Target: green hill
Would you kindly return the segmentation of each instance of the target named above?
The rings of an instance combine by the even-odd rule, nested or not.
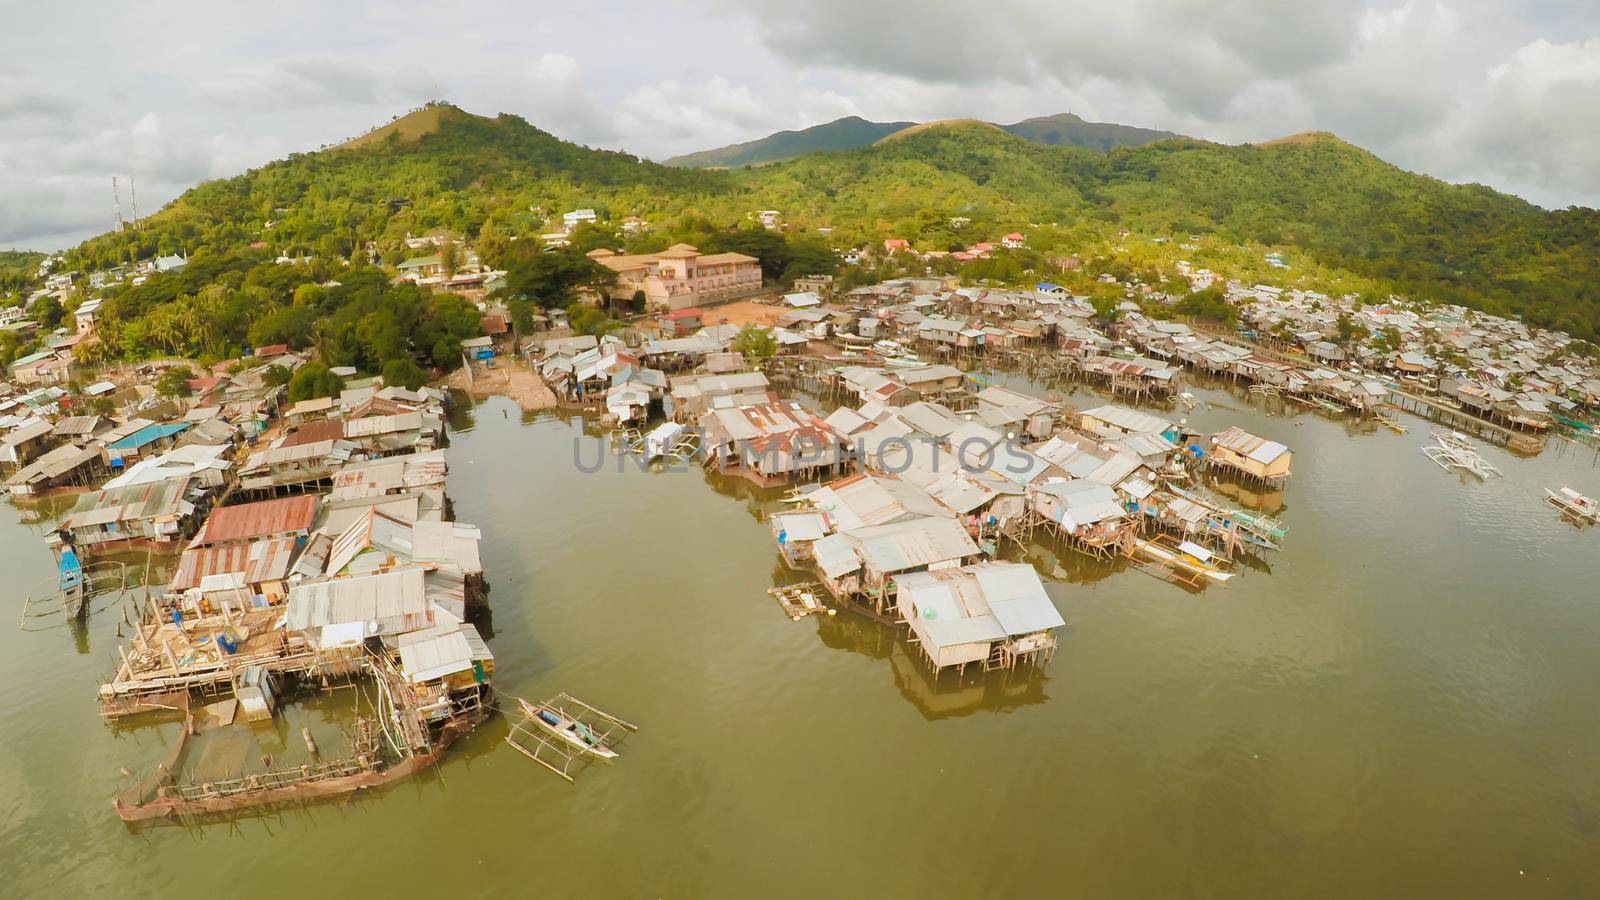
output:
[[[296,155],[230,179],[201,184],[149,219],[145,230],[95,237],[69,253],[68,267],[93,268],[185,249],[197,260],[286,252],[334,258],[355,256],[370,240],[389,262],[404,256],[402,235],[443,228],[490,245],[518,235],[535,239],[547,216],[578,207],[594,207],[612,221],[636,214],[656,227],[629,248],[654,249],[654,242],[697,237],[744,222],[753,209],[777,209],[796,227],[832,226],[835,245],[904,237],[936,250],[1052,221],[1105,234],[1120,225],[1158,236],[1208,235],[1226,242],[1252,241],[1297,251],[1330,268],[1351,272],[1417,299],[1448,301],[1527,316],[1535,324],[1557,327],[1592,340],[1600,336],[1600,212],[1584,209],[1550,212],[1484,187],[1452,185],[1399,169],[1327,134],[1262,145],[1226,146],[1179,138],[1100,151],[1034,143],[983,123],[935,123],[868,146],[726,171],[671,167],[564,142],[511,115],[487,118],[445,112],[426,128],[402,126],[377,140],[335,151]],[[949,233],[948,219],[958,215],[972,220],[971,231]],[[205,284],[186,274],[182,292],[200,291]]]
[[[0,294],[13,291],[20,291],[30,286],[37,281],[37,272],[39,265],[45,258],[45,254],[33,251],[17,250],[0,250]]]

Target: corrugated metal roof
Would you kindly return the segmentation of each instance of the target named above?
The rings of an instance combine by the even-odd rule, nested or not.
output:
[[[833,534],[818,540],[813,544],[812,551],[819,567],[827,577],[837,579],[849,573],[860,569],[862,561],[856,554],[852,543],[842,534]]]
[[[1095,419],[1128,432],[1160,434],[1175,428],[1174,423],[1140,411],[1113,405],[1106,405],[1081,412],[1079,416]]]
[[[1062,626],[1066,623],[1054,606],[1035,570],[1030,565],[1012,564],[994,564],[975,567],[975,576],[982,589],[990,610],[1008,636],[1019,636]]]
[[[248,565],[249,545],[242,541],[205,547],[192,547],[184,551],[180,557],[177,568],[169,587],[175,591],[185,591],[199,586],[204,578],[223,573],[243,572]]]
[[[51,450],[15,473],[7,481],[7,485],[24,485],[60,477],[82,466],[100,460],[99,450],[94,447],[79,447],[69,443]]]
[[[75,528],[119,522],[178,515],[183,510],[183,497],[192,479],[185,477],[85,494],[78,498],[62,527]]]
[[[463,622],[461,625],[443,625],[421,631],[399,635],[397,642],[401,668],[412,683],[421,683],[471,669],[473,662],[473,647],[460,629],[473,627]]]
[[[237,541],[190,548],[184,551],[170,585],[173,591],[186,591],[202,585],[205,579],[224,574],[239,574],[249,584],[278,580],[285,578],[296,547],[293,537],[273,540],[248,542]]]
[[[1257,462],[1268,464],[1289,450],[1286,446],[1249,433],[1238,427],[1234,426],[1214,436],[1212,440],[1214,446],[1223,447]]]
[[[418,521],[410,525],[414,561],[432,563],[451,567],[465,574],[481,574],[483,570],[480,559],[481,532],[476,526],[457,522],[443,522]]]
[[[85,437],[94,435],[98,430],[108,427],[106,420],[97,415],[83,415],[79,416],[69,416],[58,421],[53,428],[51,433],[58,437]]]
[[[387,572],[299,584],[290,590],[286,607],[285,626],[289,631],[305,631],[345,623],[366,623],[367,635],[396,634],[425,628],[435,624],[425,588],[424,569],[415,567]]]
[[[8,446],[17,446],[50,434],[54,427],[48,420],[39,419],[22,425],[9,431],[0,437],[0,442]]]
[[[336,440],[343,437],[345,424],[344,420],[338,417],[328,417],[307,422],[281,438],[277,445],[281,447],[290,447]]]
[[[303,532],[309,531],[318,509],[319,495],[307,494],[232,506],[226,506],[213,510],[193,542],[193,546]]]
[[[786,535],[787,541],[815,541],[827,535],[829,531],[826,517],[821,512],[792,512],[776,514],[772,517],[777,528]]]
[[[257,584],[266,581],[276,581],[287,577],[298,543],[295,538],[286,537],[277,539],[252,542],[249,563],[245,571],[245,576],[248,583]]]
[[[855,530],[845,534],[863,560],[879,572],[890,573],[950,561],[977,554],[979,550],[962,524],[953,517],[924,518]]]
[[[1036,571],[1026,563],[988,562],[965,567],[895,576],[902,604],[913,609],[920,627],[936,647],[994,641],[1048,630],[1065,624],[1045,591]]]
[[[890,523],[913,517],[945,515],[944,509],[926,492],[907,482],[894,478],[860,474],[835,481],[811,493],[808,498],[815,507],[827,513],[838,529],[846,530]]]
[[[160,439],[174,435],[190,427],[191,423],[185,422],[171,422],[169,423],[154,423],[143,427],[134,432],[107,445],[108,450],[116,451],[138,449]]]

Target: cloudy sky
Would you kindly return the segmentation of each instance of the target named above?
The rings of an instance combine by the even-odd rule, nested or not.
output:
[[[1225,142],[1258,141],[1313,128],[1331,131],[1404,167],[1453,181],[1482,182],[1550,207],[1600,206],[1600,3],[1595,0],[1025,0],[883,3],[866,0],[702,0],[690,3],[378,2],[275,2],[234,16],[215,3],[144,0],[89,9],[79,4],[0,0],[8,37],[0,57],[0,247],[61,248],[111,226],[111,176],[136,182],[140,211],[149,213],[197,181],[233,174],[291,152],[337,143],[428,99],[443,98],[476,113],[514,112],[560,137],[658,159],[855,114],[876,120],[976,117],[1001,122],[1071,110],[1093,120],[1162,128]]]

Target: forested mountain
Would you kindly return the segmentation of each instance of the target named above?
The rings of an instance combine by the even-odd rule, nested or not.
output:
[[[1036,143],[1073,146],[1105,152],[1120,146],[1138,146],[1157,141],[1181,137],[1175,133],[1115,124],[1089,122],[1074,114],[1067,113],[1050,116],[1029,118],[1014,124],[1002,126],[1003,130]]]
[[[443,228],[491,250],[546,230],[546,218],[576,207],[593,207],[613,223],[630,214],[647,219],[654,229],[627,242],[630,250],[660,249],[668,241],[748,224],[751,211],[776,208],[796,234],[830,224],[835,247],[906,237],[923,249],[948,249],[1015,230],[1026,232],[1035,251],[1076,252],[1071,235],[1127,227],[1145,234],[1280,246],[1417,299],[1458,302],[1498,312],[1514,312],[1592,340],[1600,333],[1600,212],[1584,209],[1550,212],[1484,187],[1452,185],[1401,170],[1329,135],[1311,135],[1260,146],[1226,146],[1176,138],[1103,152],[1033,143],[989,125],[951,123],[920,128],[865,147],[724,172],[671,167],[561,141],[514,116],[476,117],[448,107],[437,109],[426,128],[399,124],[388,134],[345,148],[294,156],[233,178],[199,185],[149,219],[144,230],[100,236],[69,252],[68,267],[106,268],[128,259],[187,250],[197,271],[208,256],[263,263],[278,254],[360,259],[369,241],[388,263],[404,257],[403,234]],[[622,241],[603,232],[583,236],[588,246]],[[957,215],[972,222],[957,233],[948,222]]]
[[[761,139],[683,155],[665,160],[666,165],[703,168],[735,168],[793,159],[811,152],[855,149],[871,145],[883,138],[918,125],[911,122],[878,123],[852,116],[797,131],[782,131]],[[1113,124],[1088,122],[1069,113],[1028,119],[999,128],[1035,143],[1072,146],[1101,151],[1120,146],[1135,146],[1179,136],[1173,133]]]
[[[698,168],[733,168],[791,159],[814,151],[848,150],[870,145],[885,136],[912,126],[913,122],[870,122],[854,115],[798,131],[781,131],[757,140],[673,157],[665,161],[665,165]]]

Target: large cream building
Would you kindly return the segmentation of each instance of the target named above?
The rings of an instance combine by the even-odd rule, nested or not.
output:
[[[617,272],[618,278],[612,297],[623,300],[631,299],[636,291],[644,291],[648,308],[675,310],[698,305],[707,301],[751,292],[761,288],[762,278],[759,259],[739,253],[702,254],[689,244],[676,244],[664,251],[653,254],[619,255],[604,249],[592,251],[587,256]]]

